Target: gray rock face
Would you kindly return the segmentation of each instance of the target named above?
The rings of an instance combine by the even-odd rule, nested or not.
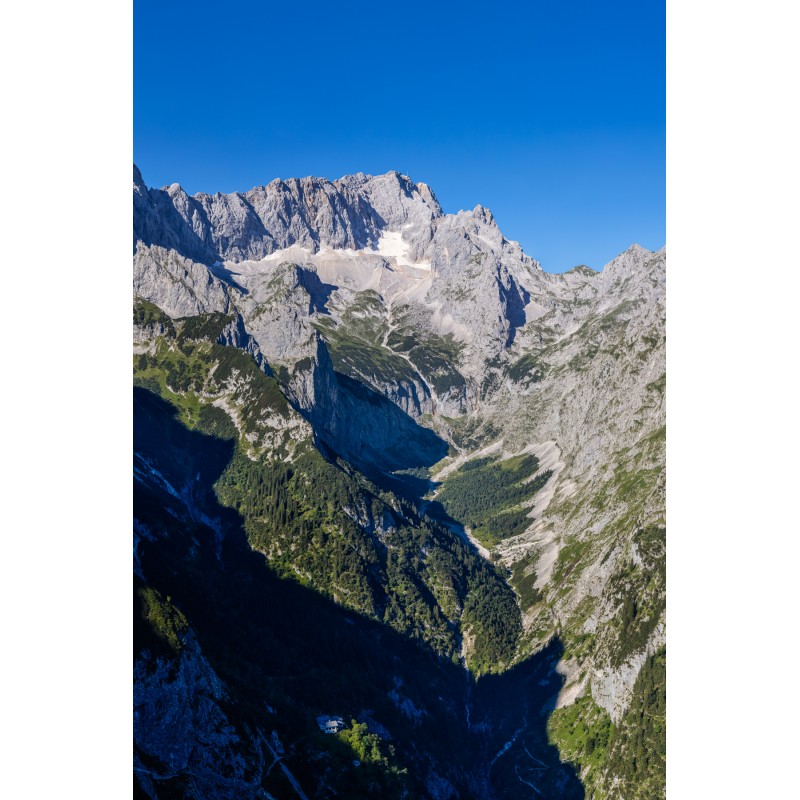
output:
[[[226,700],[223,685],[203,655],[193,635],[190,631],[185,646],[177,659],[155,658],[146,652],[134,665],[134,767],[140,785],[154,797],[159,796],[157,784],[176,775],[187,781],[188,796],[199,800],[212,791],[219,797],[264,797],[260,787],[265,761],[259,741],[243,739],[222,709]]]
[[[151,301],[173,318],[188,316],[217,311],[227,314],[231,307],[228,287],[218,279],[202,264],[195,262],[173,250],[156,245],[148,246],[139,241],[136,245],[134,257],[134,276],[133,287],[134,295]]]
[[[361,249],[377,242],[382,230],[410,223],[416,226],[428,224],[443,214],[438,202],[427,186],[413,184],[407,177],[395,172],[376,177],[359,174],[333,182],[319,178],[277,180],[244,193],[188,195],[177,183],[159,190],[146,188],[139,170],[134,166],[134,237],[148,245],[157,244],[175,250],[192,259],[209,263],[219,260],[258,260],[278,250],[294,245],[308,247],[315,253],[320,247]]]

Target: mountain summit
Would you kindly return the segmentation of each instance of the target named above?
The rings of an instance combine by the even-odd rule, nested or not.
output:
[[[479,205],[473,211],[445,216],[435,196],[425,183],[416,184],[397,171],[375,176],[358,173],[333,181],[314,177],[274,181],[244,193],[188,195],[177,183],[159,190],[146,188],[139,170],[134,165],[134,239],[146,245],[161,245],[200,262],[259,260],[291,246],[300,246],[315,254],[322,249],[361,251],[377,248],[381,239],[387,237],[403,248],[414,262],[427,260],[443,266],[463,251],[470,256],[469,244],[476,253],[484,242],[520,255],[523,262],[539,268],[537,264],[523,256],[517,243],[507,241],[500,235],[491,212]],[[458,247],[457,239],[467,238],[467,247]]]

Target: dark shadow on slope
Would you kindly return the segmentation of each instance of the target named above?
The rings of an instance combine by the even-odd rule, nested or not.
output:
[[[301,284],[309,294],[311,299],[310,307],[309,311],[329,315],[331,311],[326,307],[331,294],[339,288],[334,285],[322,282],[318,275],[314,270],[298,267],[297,271]]]
[[[134,231],[134,248],[136,240],[140,240],[146,245],[155,245],[174,250],[183,256],[191,260],[208,265],[217,260],[216,251],[211,236],[211,226],[206,213],[201,204],[188,194],[185,199],[188,206],[185,217],[177,210],[168,191],[161,189],[147,188],[138,169],[134,166],[134,181],[138,184],[141,194],[134,193],[133,225]],[[199,235],[187,218],[199,220],[198,229],[203,231],[203,236]]]
[[[135,517],[157,535],[140,540],[138,559],[147,582],[184,612],[198,637],[204,653],[231,693],[229,716],[239,725],[279,731],[283,742],[303,742],[286,761],[311,798],[328,761],[316,762],[314,716],[324,713],[340,714],[348,721],[370,708],[372,717],[388,730],[401,761],[417,772],[407,780],[416,793],[422,793],[430,769],[450,782],[464,799],[473,796],[469,787],[475,778],[463,746],[453,752],[440,744],[440,729],[458,731],[462,714],[464,682],[463,671],[386,626],[359,616],[293,581],[279,579],[266,564],[264,557],[250,549],[239,513],[219,505],[212,487],[232,452],[233,443],[187,430],[176,418],[174,409],[159,397],[136,388],[134,442],[139,473],[134,492]],[[342,797],[376,796],[358,788],[358,774],[350,769],[327,778]],[[186,776],[163,782],[165,797],[184,796]],[[277,798],[292,796],[277,783],[268,789]],[[204,797],[216,797],[212,781],[203,786]]]
[[[505,346],[510,347],[513,343],[518,329],[524,326],[526,322],[525,307],[530,300],[530,295],[525,289],[517,284],[513,277],[510,277],[510,288],[506,289],[498,280],[500,295],[506,306],[506,317],[509,323],[509,331]]]
[[[386,626],[349,611],[296,582],[278,578],[261,555],[250,549],[239,513],[218,504],[213,485],[232,455],[234,443],[185,429],[169,403],[141,388],[134,392],[134,444],[138,474],[134,491],[134,516],[150,533],[139,541],[138,560],[147,582],[185,614],[201,645],[204,654],[227,687],[229,698],[224,710],[242,737],[250,730],[277,731],[287,747],[286,763],[310,797],[390,797],[393,793],[374,794],[350,762],[340,764],[328,756],[312,721],[320,713],[338,714],[348,720],[371,708],[370,717],[389,731],[400,762],[410,768],[405,787],[420,797],[433,796],[426,783],[436,774],[454,788],[452,798],[499,800],[532,795],[522,781],[531,779],[537,758],[550,770],[536,787],[552,800],[581,798],[572,769],[556,763],[543,728],[561,679],[553,669],[561,650],[555,645],[504,675],[483,677],[474,687],[461,669]],[[158,783],[159,797],[221,797],[218,786],[194,764],[190,770]],[[295,795],[276,769],[261,785],[278,800]],[[524,720],[524,730],[502,755],[494,758]],[[204,764],[202,754],[211,739],[197,738],[197,763]],[[148,753],[149,763],[170,772],[158,753]]]
[[[443,525],[449,530],[460,538],[471,548],[478,551],[474,544],[469,538],[464,525],[456,519],[447,513],[442,504],[437,500],[423,504],[423,511],[425,516]]]
[[[316,272],[297,265],[296,271],[300,285],[308,292],[310,298],[309,313],[330,314],[327,303],[331,295],[339,287],[321,282]],[[249,290],[240,283],[240,275],[230,269],[223,263],[216,261],[208,267],[215,276],[244,295],[249,294]]]
[[[134,403],[134,435],[135,479],[142,480],[136,468],[148,470],[145,474],[165,491],[172,495],[170,488],[178,493],[176,500],[190,503],[192,507],[209,506],[208,487],[215,482],[231,459],[235,445],[233,440],[207,436],[191,431],[178,420],[175,408],[157,395],[143,388],[135,387],[133,391]]]
[[[557,638],[540,652],[506,672],[481,678],[474,689],[474,705],[471,723],[483,739],[483,761],[487,766],[489,784],[497,797],[512,800],[540,796],[565,800],[584,800],[585,791],[572,765],[561,762],[557,748],[548,742],[547,721],[555,706],[558,695],[565,678],[556,671],[556,666],[563,653],[563,646]]]
[[[234,288],[243,295],[249,294],[249,290],[247,289],[236,280],[239,276],[238,273],[233,272],[222,263],[218,261],[208,267],[210,272],[222,281]]]
[[[381,480],[386,473],[402,470],[428,468],[447,455],[449,445],[431,430],[420,425],[388,399],[359,381],[337,372],[336,378],[340,391],[335,430],[320,431],[320,436],[328,447],[356,466],[372,479]]]
[[[377,473],[371,478],[375,484],[386,490],[391,491],[417,504],[421,512],[424,505],[423,497],[435,488],[436,484],[429,479],[415,475],[412,467],[409,471],[402,470],[387,472]]]

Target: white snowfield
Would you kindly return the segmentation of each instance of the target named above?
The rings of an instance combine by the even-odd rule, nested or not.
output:
[[[409,258],[410,246],[402,237],[402,232],[396,232],[384,231],[381,236],[378,243],[377,253],[389,260],[394,260],[395,265],[412,267],[418,269],[429,271],[431,270],[431,261],[425,261],[414,262]]]
[[[410,244],[405,241],[399,231],[383,231],[375,249],[332,248],[324,244],[315,254],[310,248],[296,245],[278,250],[259,260],[217,262],[214,268],[223,268],[227,274],[241,277],[247,285],[247,278],[258,278],[271,272],[281,263],[288,262],[304,266],[311,266],[323,282],[338,287],[345,287],[353,291],[375,290],[390,302],[402,296],[406,302],[424,302],[433,278],[431,260],[413,261],[410,257]],[[438,321],[444,332],[450,331],[463,335],[459,325],[447,314],[440,314],[437,307]]]
[[[322,245],[316,254],[309,248],[295,245],[277,250],[257,261],[223,261],[225,267],[236,274],[256,274],[262,270],[258,268],[258,264],[269,265],[290,261],[300,263],[316,263],[332,260],[374,259],[376,255],[393,267],[407,267],[427,272],[431,271],[432,265],[430,260],[413,261],[410,257],[411,245],[403,239],[401,231],[383,231],[375,249],[367,249],[355,250],[351,248],[340,249]],[[370,267],[375,266],[370,262]]]

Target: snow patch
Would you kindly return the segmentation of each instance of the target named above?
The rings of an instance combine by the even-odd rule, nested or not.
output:
[[[372,268],[375,257],[380,257],[394,266],[405,267],[430,273],[432,267],[431,260],[414,261],[410,256],[411,245],[403,239],[401,232],[384,231],[380,237],[376,249],[333,248],[323,244],[316,253],[306,246],[294,245],[277,250],[257,261],[231,262],[215,262],[214,267],[224,267],[236,274],[255,274],[267,267],[286,261],[302,264],[346,260],[358,263],[367,262]],[[417,277],[413,273],[407,274],[411,277]]]
[[[291,260],[299,257],[309,259],[313,252],[308,248],[294,245],[287,248],[277,250],[261,259],[261,262],[279,262],[285,260]]]
[[[422,261],[416,262],[410,259],[409,255],[411,247],[409,243],[403,240],[401,232],[384,231],[379,238],[377,249],[377,253],[387,259],[394,259],[395,263],[401,266],[405,266],[430,271],[432,266],[430,261]]]

